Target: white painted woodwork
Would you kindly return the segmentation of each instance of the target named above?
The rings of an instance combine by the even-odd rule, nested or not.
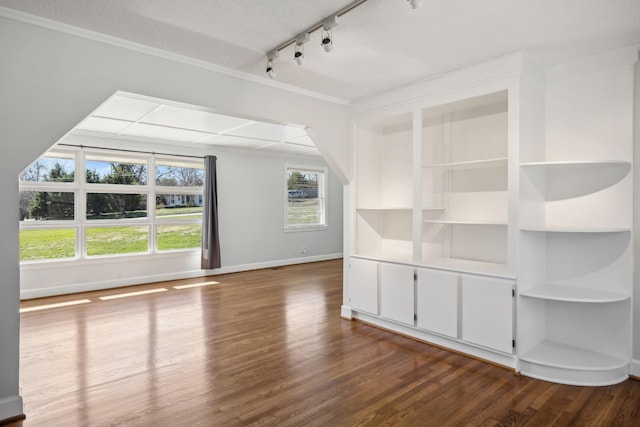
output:
[[[378,262],[351,258],[350,262],[349,289],[350,304],[352,309],[359,310],[373,314],[378,314],[379,301],[378,298],[379,293],[378,286]]]
[[[385,263],[380,263],[379,268],[380,292],[380,313],[382,317],[410,325],[414,325],[414,267],[405,265]]]
[[[531,153],[521,157],[519,261],[518,276],[518,348],[521,372],[532,377],[574,385],[606,385],[622,381],[628,376],[631,357],[632,280],[633,276],[632,245],[632,119],[629,114],[632,110],[633,69],[628,58],[616,58],[617,65],[598,63],[598,59],[569,65],[550,72],[546,90],[545,139],[523,143],[523,152]]]
[[[462,340],[507,353],[513,352],[512,341],[514,337],[513,320],[514,315],[512,290],[514,289],[514,283],[510,281],[478,276],[464,275],[462,279]]]
[[[428,269],[417,268],[416,297],[417,327],[454,338],[458,338],[459,275],[455,273]]]

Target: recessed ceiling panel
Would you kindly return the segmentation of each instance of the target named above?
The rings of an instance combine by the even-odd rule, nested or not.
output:
[[[191,109],[178,107],[167,105],[161,107],[144,118],[143,122],[199,131],[214,133],[220,133],[246,125],[251,124],[252,121],[241,118],[217,114]]]
[[[119,119],[124,120],[137,121],[152,111],[160,105],[157,103],[119,96],[114,96],[95,111],[92,115],[96,116]]]
[[[151,139],[159,139],[168,141],[191,142],[196,142],[208,136],[206,133],[189,130],[177,129],[176,128],[153,125],[138,123],[132,125],[123,132],[122,135],[132,136]]]
[[[285,140],[285,142],[288,142],[294,144],[307,146],[311,146],[311,147],[315,146],[313,142],[309,136],[305,135],[300,137]]]
[[[320,154],[317,148],[299,145],[284,143],[278,143],[274,144],[268,145],[260,147],[260,151],[275,152],[290,154],[303,155],[319,156]]]
[[[254,148],[265,144],[266,141],[249,138],[226,135],[209,135],[209,136],[197,142],[202,144],[219,145],[229,146],[246,147],[250,147]]]
[[[243,136],[258,139],[273,141],[282,141],[306,135],[306,132],[304,128],[289,126],[279,125],[261,122],[257,122],[248,126],[229,132],[230,135],[239,136]]]
[[[87,131],[104,133],[111,134],[117,134],[121,132],[131,125],[132,122],[123,120],[109,119],[89,116],[77,126],[77,129]]]

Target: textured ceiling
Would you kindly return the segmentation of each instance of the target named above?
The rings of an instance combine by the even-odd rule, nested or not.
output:
[[[305,47],[305,65],[299,66],[294,62],[292,48],[284,49],[275,65],[279,81],[348,100],[354,100],[428,78],[462,66],[526,48],[544,64],[553,64],[640,43],[640,0],[424,0],[421,8],[413,11],[405,0],[369,0],[344,16],[332,32],[335,42],[333,52],[325,53],[320,46],[319,33],[314,33]],[[264,77],[265,53],[351,2],[345,0],[0,0],[0,5],[98,32],[173,52]]]

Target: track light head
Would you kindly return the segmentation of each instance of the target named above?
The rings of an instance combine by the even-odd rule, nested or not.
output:
[[[279,56],[279,52],[278,50],[274,50],[267,53],[267,61],[266,70],[265,70],[269,77],[269,78],[273,79],[276,77],[276,73],[273,65],[273,61]]]
[[[303,45],[296,45],[295,49],[294,58],[298,65],[302,65],[304,61],[304,58]]]
[[[339,18],[337,14],[328,18],[323,22],[322,27],[323,28],[321,38],[321,45],[326,52],[330,52],[333,48],[333,39],[331,29],[339,23]]]
[[[420,7],[422,3],[422,0],[407,0],[409,3],[412,9],[416,9]]]
[[[304,43],[308,42],[310,37],[309,33],[303,33],[296,37],[296,42],[294,54],[294,58],[298,65],[302,65],[304,61]]]
[[[272,60],[268,60],[266,68],[266,72],[271,79],[275,78],[276,77],[276,73],[273,67],[273,63]]]
[[[333,41],[332,37],[331,30],[323,30],[322,32],[321,41],[321,45],[325,51],[326,52],[330,52],[333,48]]]

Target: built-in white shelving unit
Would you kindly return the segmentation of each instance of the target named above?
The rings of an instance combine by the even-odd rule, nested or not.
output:
[[[521,157],[519,198],[518,335],[520,369],[523,374],[547,380],[574,385],[602,385],[615,383],[627,379],[631,357],[632,209],[631,144],[623,139],[602,141],[555,140],[548,135],[545,143],[533,140],[521,148],[526,155]],[[566,113],[573,108],[584,109],[584,105],[573,104],[579,96],[562,97],[562,109],[552,102],[547,104],[557,109],[557,115],[546,115],[552,118],[553,135],[565,133],[564,126],[597,127],[584,132],[585,138],[603,133],[595,128],[605,125],[607,111],[594,104],[593,120],[572,121],[575,117]],[[586,153],[591,158],[579,158]]]
[[[509,192],[516,188],[509,183],[508,89],[502,89],[430,107],[417,107],[408,112],[366,118],[355,129],[355,222],[352,281],[371,281],[371,271],[377,271],[377,287],[370,283],[370,289],[377,290],[379,297],[375,311],[371,299],[363,296],[361,282],[350,295],[350,306],[367,308],[353,311],[356,317],[513,367],[515,358],[512,343],[514,336],[513,301],[514,275],[509,265]],[[368,272],[369,278],[358,279],[359,272]]]
[[[608,385],[627,379],[632,361],[633,269],[633,116],[619,111],[633,111],[633,65],[621,55],[618,69],[595,64],[593,70],[560,67],[550,74],[526,59],[508,73],[498,69],[491,79],[485,68],[477,69],[483,77],[471,74],[415,87],[435,90],[403,101],[388,94],[362,108],[354,118],[353,238],[348,299],[344,315],[510,367],[524,375],[565,384],[584,385]]]

